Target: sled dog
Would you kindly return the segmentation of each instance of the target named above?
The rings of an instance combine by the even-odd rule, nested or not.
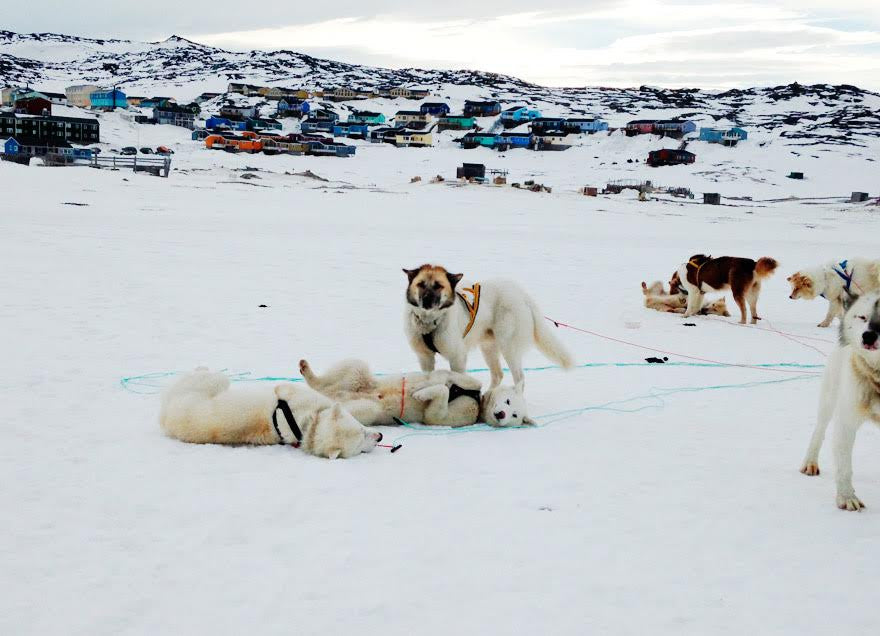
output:
[[[513,426],[533,423],[526,413],[526,406],[522,395],[509,386],[500,386],[482,395],[480,382],[466,374],[444,370],[398,375],[374,375],[365,361],[347,360],[334,366],[321,375],[315,373],[308,361],[300,360],[300,370],[309,387],[342,404],[358,421],[367,426],[396,424],[395,418],[408,422],[455,427],[469,425],[482,421],[495,426]]]
[[[740,324],[746,324],[746,301],[751,312],[751,323],[755,324],[760,318],[757,313],[757,301],[760,293],[762,280],[772,275],[778,265],[777,260],[767,257],[762,257],[756,261],[747,258],[727,257],[714,258],[698,253],[681,265],[670,284],[672,293],[676,293],[680,285],[687,293],[688,299],[685,317],[693,316],[701,310],[705,293],[730,290],[741,313]]]
[[[660,312],[684,314],[687,303],[687,294],[681,290],[677,293],[667,293],[661,281],[655,281],[648,285],[643,280],[641,284],[644,297],[644,304],[646,308],[653,309]],[[700,315],[708,315],[712,314],[727,317],[731,316],[726,307],[726,301],[723,297],[713,302],[705,305],[700,310]]]
[[[305,386],[289,383],[243,388],[231,388],[227,375],[200,367],[179,379],[164,392],[161,400],[160,425],[166,435],[185,442],[200,443],[268,445],[285,444],[300,448],[310,454],[333,459],[344,458],[371,451],[382,438],[381,433],[367,429],[337,403]]]
[[[830,420],[837,414],[832,442],[836,465],[837,506],[841,509],[853,511],[859,510],[865,506],[855,494],[852,482],[852,452],[857,432],[866,419],[880,425],[880,294],[867,294],[849,303],[840,328],[841,346],[829,357],[823,378],[816,424],[801,470],[805,474],[811,476],[819,474],[818,456]]]
[[[864,294],[880,292],[880,261],[857,258],[829,263],[823,266],[798,271],[787,278],[792,288],[790,298],[810,300],[820,296],[828,300],[829,305],[826,316],[817,326],[822,327],[830,326],[835,317],[842,319],[844,312],[844,303],[847,294]]]
[[[523,394],[524,376],[521,357],[533,344],[549,359],[567,369],[574,366],[570,354],[552,332],[534,300],[513,281],[497,279],[471,285],[461,284],[462,274],[451,274],[442,266],[426,264],[414,269],[403,270],[409,280],[406,290],[405,330],[408,341],[417,355],[422,372],[434,371],[436,353],[449,360],[451,371],[464,372],[469,350],[479,345],[491,373],[490,390],[499,387],[503,377],[500,355],[504,356],[512,375],[516,391]]]

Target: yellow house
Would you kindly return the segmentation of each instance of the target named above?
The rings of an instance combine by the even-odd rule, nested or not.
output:
[[[390,90],[389,93],[392,97],[411,98],[411,90],[405,87],[395,87]]]
[[[433,145],[432,136],[431,132],[407,131],[395,135],[395,145],[399,147],[404,147],[408,146],[413,147],[428,147]]]
[[[91,93],[100,90],[100,86],[89,84],[68,86],[65,90],[65,94],[69,105],[88,108],[92,105],[89,97]]]
[[[395,122],[399,124],[418,123],[422,123],[424,124],[428,122],[431,116],[427,113],[423,113],[419,111],[401,110],[402,111],[397,111],[394,117]]]

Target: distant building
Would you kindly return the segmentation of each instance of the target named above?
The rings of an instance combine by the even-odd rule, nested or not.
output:
[[[16,99],[14,103],[14,111],[19,114],[42,115],[46,116],[51,115],[52,107],[51,101],[45,97],[35,95]]]
[[[711,143],[717,143],[729,146],[735,146],[739,141],[748,139],[748,134],[746,130],[738,127],[733,127],[729,129],[710,128],[704,127],[700,129],[699,140]]]
[[[386,121],[384,114],[378,112],[364,111],[356,111],[349,115],[348,120],[349,123],[361,123],[373,125],[384,124]]]
[[[413,131],[404,130],[395,134],[395,145],[399,147],[428,147],[433,145],[431,132]]]
[[[417,123],[426,124],[430,118],[429,114],[418,111],[406,110],[396,111],[394,118],[396,124],[406,124]]]
[[[191,130],[195,128],[195,118],[199,114],[200,110],[199,106],[194,103],[182,106],[177,104],[168,103],[163,106],[157,106],[153,108],[153,120],[158,124],[166,124],[184,127]]]
[[[601,131],[608,131],[608,123],[598,118],[566,118],[563,123],[562,130],[572,133],[585,133],[592,134]]]
[[[86,108],[91,107],[90,97],[90,93],[100,90],[99,86],[91,84],[83,84],[70,86],[65,89],[68,105]]]
[[[146,97],[142,96],[136,96],[128,95],[126,99],[129,106],[141,106]]]
[[[506,127],[512,127],[517,126],[523,123],[532,121],[541,117],[540,111],[528,108],[524,106],[515,106],[506,109],[500,113],[501,119]]]
[[[662,149],[661,150],[651,151],[648,156],[647,164],[652,167],[685,164],[691,164],[695,162],[696,155],[688,151],[680,149]]]
[[[67,105],[67,99],[64,93],[41,91],[41,92],[52,104],[61,105]]]
[[[238,118],[253,117],[257,117],[257,107],[253,105],[228,103],[220,107],[220,115],[224,117]]]
[[[92,109],[107,110],[112,110],[116,108],[128,108],[128,103],[125,93],[118,89],[114,88],[113,89],[99,90],[92,92],[89,96],[90,104]]]
[[[465,115],[484,116],[490,116],[499,115],[501,112],[501,104],[497,101],[482,101],[466,100],[463,111]]]
[[[6,138],[13,137],[20,138],[24,137],[84,144],[100,142],[99,123],[96,119],[49,116],[24,116],[13,113],[0,113],[0,138]]]
[[[444,116],[451,112],[451,110],[448,104],[440,102],[426,102],[420,105],[420,112],[424,114],[428,114],[436,117],[440,116]]]
[[[456,115],[447,115],[440,118],[438,124],[438,130],[466,130],[474,128],[476,124],[474,116]]]

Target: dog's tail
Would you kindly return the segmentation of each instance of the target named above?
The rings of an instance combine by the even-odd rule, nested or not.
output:
[[[534,337],[535,343],[539,350],[550,360],[558,364],[565,369],[570,369],[574,367],[574,362],[570,353],[552,331],[548,320],[544,317],[535,303],[531,298],[529,303],[534,323]]]
[[[778,262],[774,259],[769,257],[762,257],[756,262],[755,273],[758,278],[764,278],[768,277],[774,273],[778,266]]]

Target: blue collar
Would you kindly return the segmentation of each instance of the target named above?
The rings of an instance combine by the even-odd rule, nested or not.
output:
[[[832,269],[845,283],[844,289],[849,293],[853,281],[854,269],[850,272],[846,271],[848,260],[843,260],[838,265],[838,267],[832,267]]]

